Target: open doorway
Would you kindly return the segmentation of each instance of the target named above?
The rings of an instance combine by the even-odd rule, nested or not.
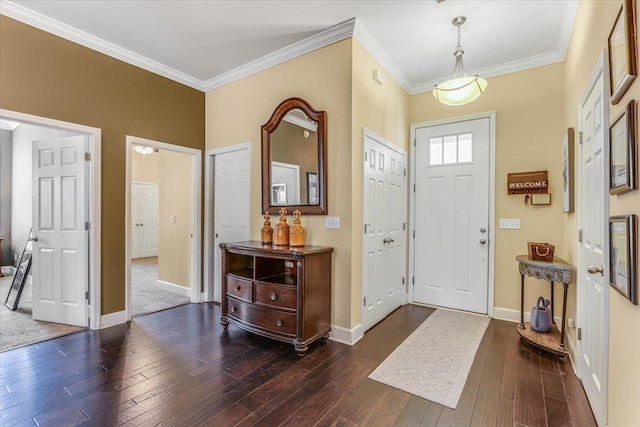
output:
[[[127,137],[127,238],[127,268],[126,287],[128,319],[192,302],[199,302],[200,290],[200,237],[200,151],[179,146],[133,137]]]
[[[99,218],[99,201],[94,190],[99,187],[100,157],[93,155],[100,147],[100,130],[83,126],[0,109],[0,186],[2,190],[0,204],[1,265],[0,290],[3,304],[14,282],[14,275],[25,247],[29,246],[32,261],[15,312],[2,304],[2,336],[0,340],[0,351],[38,342],[90,327],[97,330],[100,326],[99,291],[99,276],[90,272],[99,270]]]

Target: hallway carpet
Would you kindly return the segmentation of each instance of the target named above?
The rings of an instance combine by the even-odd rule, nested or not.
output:
[[[169,291],[157,284],[158,276],[158,257],[148,257],[146,258],[138,258],[132,260],[131,271],[131,286],[132,290],[131,301],[131,309],[132,317],[143,315],[190,303],[190,298],[179,293]]]

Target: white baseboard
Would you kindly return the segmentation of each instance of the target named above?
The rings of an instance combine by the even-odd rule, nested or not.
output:
[[[126,310],[120,311],[101,316],[101,320],[100,329],[126,323],[127,319]]]
[[[516,310],[499,307],[494,307],[494,319],[499,320],[503,320],[518,323],[520,322],[520,311]],[[561,320],[562,320],[561,316],[555,316],[556,325],[558,326],[559,330],[562,330]],[[530,320],[530,312],[524,312],[524,321],[527,322]]]
[[[161,280],[157,280],[157,285],[164,290],[182,295],[191,298],[192,296],[192,292],[191,288],[189,288],[179,285]]]
[[[363,338],[364,333],[363,329],[362,324],[357,324],[354,328],[350,329],[343,328],[338,326],[332,325],[332,330],[330,334],[330,339],[333,341],[352,346],[356,343]]]

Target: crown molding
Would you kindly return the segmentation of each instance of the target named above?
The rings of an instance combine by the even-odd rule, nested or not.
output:
[[[10,1],[0,0],[0,14],[11,18],[76,43],[109,56],[191,87],[200,91],[204,90],[202,81],[191,76],[121,47],[33,11]]]
[[[306,120],[297,117],[287,113],[283,119],[285,121],[292,124],[311,131],[317,132],[317,126],[318,126],[316,122],[310,122]]]
[[[234,69],[217,76],[204,82],[204,90],[209,91],[220,87],[287,61],[321,48],[348,38],[352,37],[356,19],[352,19],[336,25],[300,41],[294,43]]]
[[[356,19],[353,36],[367,51],[391,76],[407,93],[411,94],[411,90],[413,85],[406,75],[385,50],[375,39],[362,23],[361,21]]]

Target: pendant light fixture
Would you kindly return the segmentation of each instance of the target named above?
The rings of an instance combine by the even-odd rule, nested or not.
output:
[[[452,20],[452,24],[457,27],[458,35],[458,44],[454,53],[456,60],[453,71],[447,80],[443,83],[435,86],[433,93],[434,97],[444,104],[454,106],[464,105],[478,98],[485,90],[487,86],[487,81],[477,76],[470,76],[465,72],[462,60],[464,52],[460,43],[460,28],[466,21],[466,16],[458,16]]]

